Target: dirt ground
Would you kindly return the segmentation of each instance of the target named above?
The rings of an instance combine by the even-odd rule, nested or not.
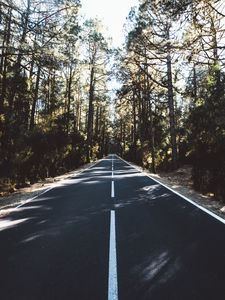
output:
[[[53,178],[47,178],[44,180],[31,185],[30,186],[25,188],[21,188],[12,193],[8,195],[1,196],[0,199],[0,216],[2,216],[9,213],[18,206],[24,203],[30,199],[39,195],[48,189],[58,185],[71,176],[78,174],[84,170],[92,165],[92,163],[83,166],[79,168],[74,171],[69,172],[63,175],[58,176]]]
[[[221,217],[225,218],[225,207],[224,203],[219,202],[214,199],[213,195],[203,195],[193,190],[192,186],[191,175],[191,166],[184,166],[173,172],[162,172],[158,174],[153,174],[144,169],[134,164],[133,164],[136,168],[146,173],[160,182],[164,184],[199,204],[204,207],[215,213]],[[16,207],[24,203],[30,199],[42,193],[48,189],[53,187],[65,180],[72,175],[76,175],[93,164],[87,164],[76,170],[57,177],[52,178],[48,178],[41,182],[36,183],[28,187],[19,189],[15,192],[7,196],[0,197],[0,216],[8,213]]]
[[[171,172],[161,172],[157,174],[152,174],[147,170],[135,165],[138,169],[143,171],[160,182],[178,192],[182,195],[213,212],[221,217],[225,219],[225,204],[218,201],[214,198],[213,194],[204,195],[194,190],[192,186],[191,173],[191,166],[187,165],[184,166],[175,171]]]

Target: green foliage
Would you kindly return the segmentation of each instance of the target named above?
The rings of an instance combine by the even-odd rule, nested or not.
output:
[[[64,132],[60,129],[52,128],[47,133],[37,129],[32,132],[28,139],[28,144],[30,148],[30,152],[29,159],[27,159],[26,163],[22,168],[22,173],[24,173],[24,169],[29,170],[27,176],[29,180],[34,181],[39,178],[43,178],[60,174],[68,170],[70,170],[82,164],[83,163],[81,150],[84,143],[84,141],[79,134],[69,136]]]
[[[108,60],[101,56],[102,51],[107,56],[110,52],[97,20],[90,20],[81,25],[78,17],[79,1],[75,0],[51,0],[39,2],[24,1],[18,9],[15,0],[9,3],[1,2],[0,45],[0,178],[5,178],[18,185],[24,184],[27,180],[32,182],[50,176],[54,176],[75,168],[85,162],[87,143],[87,118],[89,93],[87,86],[89,73],[90,61],[85,61],[84,54],[88,57],[96,54],[94,83],[96,90],[92,110],[92,134],[91,139],[92,154],[91,159],[102,156],[107,152],[108,130],[110,126],[108,110],[109,101],[107,97],[106,86],[108,74],[106,67]],[[87,29],[89,25],[89,39],[87,43],[82,43],[87,37]],[[95,47],[98,43],[100,51],[95,52]],[[93,47],[89,47],[91,41]]]
[[[208,93],[205,97],[206,101],[201,105],[192,108],[189,119],[191,126],[191,132],[189,137],[189,141],[192,147],[193,177],[194,183],[194,187],[204,193],[209,192],[214,193],[217,198],[224,200],[225,198],[225,175],[224,171],[225,163],[225,155],[224,157],[225,149],[225,108],[224,103],[225,99],[223,93],[219,98],[220,90],[217,89],[225,90],[223,85],[217,86],[210,83],[208,86]]]
[[[225,89],[224,56],[222,51],[225,37],[224,30],[223,14],[221,11],[222,1],[216,1],[218,5],[215,9],[215,1],[189,1],[184,0],[170,1],[146,0],[140,2],[139,7],[132,10],[129,16],[129,28],[127,36],[125,53],[121,53],[121,61],[118,67],[118,77],[122,83],[122,87],[117,94],[118,98],[116,108],[117,115],[115,139],[118,146],[118,151],[128,159],[135,161],[154,171],[156,169],[170,169],[173,161],[173,149],[178,150],[178,164],[192,163],[193,169],[193,184],[196,190],[206,193],[214,193],[216,198],[225,201]],[[174,108],[172,102],[167,107],[168,99],[174,98]],[[170,83],[170,94],[166,91]],[[171,64],[171,72],[169,77],[169,64]],[[174,111],[174,118],[170,118]]]

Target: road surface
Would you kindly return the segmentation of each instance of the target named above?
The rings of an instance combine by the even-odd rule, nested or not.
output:
[[[225,224],[187,201],[137,170],[115,155],[110,155],[78,175],[65,180],[61,185],[52,189],[15,210],[11,214],[0,219],[0,300],[6,300],[91,300],[182,300],[225,300]]]

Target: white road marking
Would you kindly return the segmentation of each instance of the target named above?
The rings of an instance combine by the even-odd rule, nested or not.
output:
[[[57,187],[65,181],[67,179],[65,179],[61,181],[58,182],[60,183],[54,184],[54,186],[48,188],[39,194],[38,194],[35,196],[26,200],[22,203],[15,207],[15,209],[17,209],[32,201],[33,200],[34,200],[40,196]],[[97,164],[103,160],[105,159],[101,159],[92,164],[88,167],[75,174],[72,174],[72,176],[77,176],[84,172],[85,171],[90,169]],[[2,210],[5,207],[1,207]]]
[[[117,156],[119,158],[127,164],[129,165],[140,172],[141,173],[143,173],[148,177],[159,184],[163,186],[167,189],[174,193],[198,208],[206,213],[224,224],[225,224],[225,219],[222,218],[206,208],[198,204],[192,200],[183,195],[176,191],[164,184],[152,177],[145,172],[141,171],[136,167],[131,164],[123,159],[121,157]]]
[[[19,208],[28,203],[32,201],[33,200],[34,200],[38,197],[46,193],[56,187],[54,186],[55,187],[50,187],[45,190],[39,194],[37,194],[37,195],[33,197],[28,199],[29,200],[26,200],[22,203],[15,207],[15,209]]]
[[[115,196],[114,182],[113,180],[111,183],[111,198],[114,198]]]
[[[112,179],[111,186],[111,198],[114,198],[115,196],[114,182]],[[114,155],[112,155],[112,178],[114,178]]]
[[[117,270],[117,261],[116,242],[116,238],[115,219],[115,211],[111,210],[110,219],[110,238],[109,257],[109,264],[108,283],[108,300],[118,300],[118,289]]]

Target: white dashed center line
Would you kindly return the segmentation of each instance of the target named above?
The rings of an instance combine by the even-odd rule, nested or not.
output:
[[[109,268],[108,287],[108,300],[118,300],[118,290],[117,271],[117,261],[116,242],[116,237],[115,218],[115,211],[111,209],[110,220],[110,238],[109,257]]]
[[[115,214],[115,210],[111,210],[110,215],[110,235],[109,256],[109,265],[108,286],[108,300],[118,300],[118,289],[117,268],[117,261],[116,240],[116,233]],[[111,192],[111,198],[114,198],[115,196],[114,179],[113,181],[114,175],[114,164],[113,155],[112,158],[112,171]]]

